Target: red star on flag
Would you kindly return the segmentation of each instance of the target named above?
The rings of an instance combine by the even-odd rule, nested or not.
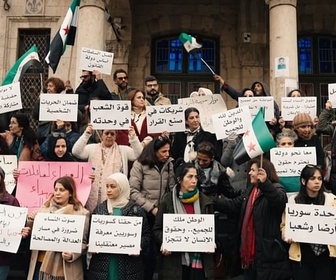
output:
[[[245,137],[249,136],[250,130],[247,130],[244,134]]]
[[[67,25],[65,29],[64,27],[63,29],[65,32],[65,34],[63,35],[67,35],[69,33],[69,29]]]
[[[256,144],[253,144],[252,141],[248,147],[249,148],[249,152],[253,150],[253,151],[257,151],[255,149]]]

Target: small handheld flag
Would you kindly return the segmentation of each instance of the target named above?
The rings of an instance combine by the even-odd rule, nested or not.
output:
[[[202,47],[202,44],[199,44],[196,39],[196,38],[192,36],[185,33],[181,33],[179,36],[179,39],[182,43],[185,49],[188,53],[194,49],[198,49]]]
[[[233,157],[237,164],[241,164],[262,154],[269,151],[271,149],[276,146],[273,137],[269,131],[265,123],[263,115],[263,108],[260,109],[254,119],[253,119],[251,127],[245,132],[242,138],[235,148],[233,152]]]

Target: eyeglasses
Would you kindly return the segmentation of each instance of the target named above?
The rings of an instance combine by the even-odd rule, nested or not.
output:
[[[104,132],[104,135],[108,136],[109,135],[114,136],[117,134],[114,132]]]
[[[62,132],[53,132],[52,135],[54,137],[61,137],[65,138],[66,136],[66,134]]]
[[[83,75],[79,77],[81,78],[79,79],[85,79],[91,76],[89,75]]]
[[[148,84],[145,86],[150,88],[153,87],[157,87],[159,85],[157,84]]]
[[[123,76],[125,77],[117,77],[117,80],[121,81],[122,80],[127,80],[128,78],[128,76]]]

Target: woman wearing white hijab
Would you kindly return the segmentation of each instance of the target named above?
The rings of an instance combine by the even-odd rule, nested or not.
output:
[[[106,193],[107,199],[97,206],[93,213],[93,214],[104,215],[129,216],[137,216],[143,218],[142,224],[141,247],[142,251],[149,243],[150,237],[150,231],[145,212],[136,204],[130,200],[130,186],[126,175],[122,173],[114,173],[107,178],[106,183]],[[142,280],[144,277],[144,271],[142,259],[140,256],[121,254],[113,254],[99,253],[92,255],[89,268],[86,279],[105,280],[107,279],[112,280],[126,279],[127,280]]]

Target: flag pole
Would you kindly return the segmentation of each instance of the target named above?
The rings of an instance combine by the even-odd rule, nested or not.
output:
[[[70,74],[72,62],[73,54],[73,46],[71,46],[70,59],[68,70],[67,78],[70,82]]]
[[[211,72],[214,76],[215,74],[215,73],[205,60],[201,57],[200,58],[201,60],[207,67]]]

